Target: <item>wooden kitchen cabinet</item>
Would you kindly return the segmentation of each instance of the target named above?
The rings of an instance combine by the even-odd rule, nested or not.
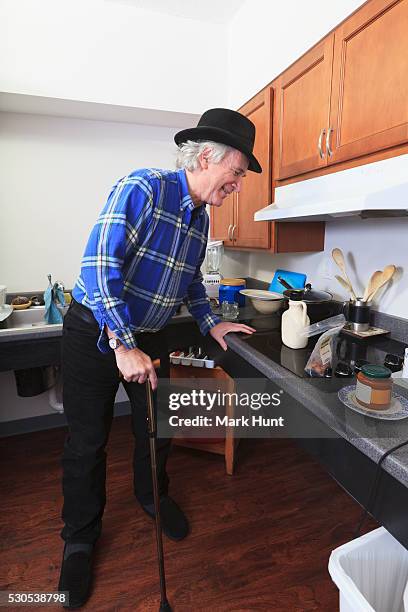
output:
[[[350,166],[356,165],[355,158],[362,158],[408,142],[408,0],[370,0],[338,26],[334,31],[303,56],[273,82],[276,91],[275,102],[273,158],[274,162],[274,180],[280,181],[313,172],[312,177],[324,173],[334,164],[350,161]]]
[[[210,206],[210,215],[211,239],[216,240],[222,240],[226,246],[232,243],[231,231],[234,225],[235,211],[235,194],[232,193],[224,199],[222,206],[218,207]]]
[[[269,87],[262,91],[249,102],[238,110],[254,123],[256,130],[256,136],[254,148],[254,154],[261,166],[263,171],[259,174],[249,171],[242,183],[240,192],[235,194],[235,226],[232,233],[233,242],[236,247],[260,248],[267,249],[270,245],[270,230],[267,222],[254,222],[254,215],[256,211],[271,202],[272,175],[271,170],[272,148],[272,121],[273,89]]]
[[[281,179],[296,175],[327,165],[327,158],[325,154],[325,142],[329,121],[332,65],[334,36],[333,33],[307,53],[287,70],[276,80],[274,142],[274,178]]]
[[[254,212],[273,202],[272,175],[272,126],[273,104],[273,88],[268,86],[238,110],[247,116],[256,126],[256,138],[253,155],[260,161],[263,171],[260,175],[250,171],[242,182],[241,191],[230,195],[224,201],[221,207],[210,207],[211,228],[211,239],[224,240],[224,247],[242,249],[259,249],[270,250],[275,253],[282,252],[301,252],[320,251],[324,249],[324,223],[288,223],[254,222]]]
[[[272,138],[272,107],[273,93],[272,88],[269,87],[259,93],[249,102],[239,109],[241,113],[247,116],[254,124],[256,128],[256,139],[254,149],[254,154],[262,166],[263,172],[259,174],[249,171],[243,180],[240,193],[233,193],[225,199],[222,206],[217,208],[211,206],[211,238],[223,240],[225,246],[268,249],[270,245],[270,230],[268,222],[254,222],[254,213],[261,208],[271,202],[271,160]]]
[[[327,150],[329,164],[358,157],[403,143],[408,141],[408,0],[371,0],[336,29],[335,36],[330,121],[330,146]]]

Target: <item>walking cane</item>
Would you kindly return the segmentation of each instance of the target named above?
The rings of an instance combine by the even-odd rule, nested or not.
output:
[[[150,381],[148,378],[146,382],[148,425],[152,476],[155,514],[156,536],[158,561],[159,565],[160,587],[160,592],[161,598],[159,612],[172,612],[172,609],[167,599],[166,592],[165,574],[162,535],[160,512],[160,505],[158,481],[156,457],[156,426],[152,390]]]

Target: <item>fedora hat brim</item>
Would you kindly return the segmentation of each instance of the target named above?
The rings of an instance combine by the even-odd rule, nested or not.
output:
[[[195,142],[206,140],[228,145],[238,150],[248,158],[248,170],[258,173],[262,173],[262,169],[259,163],[253,154],[248,148],[247,144],[237,136],[228,131],[218,127],[204,126],[191,128],[180,131],[174,137],[175,143],[179,145],[186,142],[188,140]]]

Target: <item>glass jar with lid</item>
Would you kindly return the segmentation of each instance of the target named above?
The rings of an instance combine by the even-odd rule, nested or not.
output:
[[[225,278],[220,281],[219,298],[220,304],[225,301],[232,303],[235,302],[240,306],[245,306],[245,296],[239,293],[241,289],[246,289],[246,281],[241,278]]]
[[[366,364],[361,367],[361,371],[357,374],[357,381],[355,394],[357,402],[363,406],[371,410],[386,410],[389,406],[391,401],[392,395],[393,380],[391,377],[391,370],[384,366],[372,364]]]

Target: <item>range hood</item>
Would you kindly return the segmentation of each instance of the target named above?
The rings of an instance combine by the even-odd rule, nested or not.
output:
[[[276,188],[274,203],[256,212],[254,216],[255,221],[328,221],[340,218],[355,216],[362,218],[408,217],[408,154],[311,179]]]

